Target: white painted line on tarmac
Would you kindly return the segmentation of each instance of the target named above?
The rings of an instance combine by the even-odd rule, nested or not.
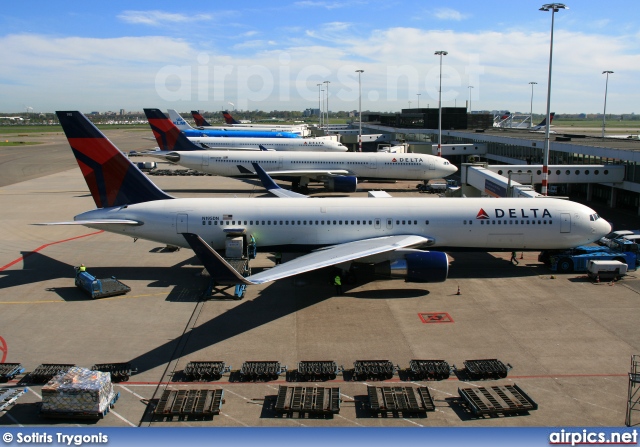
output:
[[[137,427],[138,426],[134,424],[129,421],[122,416],[118,414],[118,413],[114,411],[110,411],[110,413],[114,415],[126,423],[133,427]]]
[[[117,385],[119,386],[126,391],[132,394],[142,400],[149,400],[142,396],[130,390],[126,387],[122,385]]]
[[[249,427],[249,425],[244,423],[241,421],[235,418],[234,418],[228,414],[223,412],[220,412],[220,414],[221,414],[232,420],[241,425],[247,427]]]

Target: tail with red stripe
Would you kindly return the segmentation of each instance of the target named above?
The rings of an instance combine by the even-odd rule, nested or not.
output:
[[[173,198],[162,191],[143,173],[81,113],[77,111],[56,111],[57,117],[64,131],[97,207],[102,208],[120,206],[157,200],[169,199]]]
[[[222,113],[225,120],[226,124],[232,125],[233,124],[240,124],[240,122],[239,122],[233,118],[233,116],[227,111],[223,111]]]
[[[211,127],[211,124],[197,111],[191,111],[193,117],[197,126],[200,127]]]
[[[185,151],[202,150],[203,148],[193,143],[185,136],[161,110],[157,109],[144,109],[144,111],[157,142],[161,151]]]

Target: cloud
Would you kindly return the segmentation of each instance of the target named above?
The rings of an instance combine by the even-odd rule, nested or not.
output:
[[[435,17],[441,20],[451,20],[460,21],[468,17],[467,16],[456,10],[449,8],[437,8],[434,14]]]
[[[367,35],[354,35],[348,22],[331,22],[309,33],[321,37],[292,41],[249,39],[235,47],[227,46],[215,52],[206,52],[197,44],[181,39],[156,36],[111,38],[107,39],[21,34],[0,37],[0,60],[7,61],[0,76],[0,88],[4,92],[2,106],[8,112],[20,110],[26,102],[41,111],[69,108],[85,110],[138,110],[147,106],[215,110],[223,100],[265,110],[317,108],[318,82],[331,81],[331,109],[336,110],[354,110],[357,99],[357,69],[365,70],[362,76],[363,108],[373,110],[398,110],[421,93],[420,105],[437,104],[438,60],[434,50],[446,50],[449,54],[443,58],[443,92],[446,106],[461,105],[472,94],[474,109],[529,110],[531,90],[530,81],[535,81],[534,110],[543,110],[549,57],[547,30],[535,32],[509,30],[474,32],[438,31],[404,27],[371,30]],[[614,71],[609,83],[608,107],[613,113],[634,111],[640,99],[636,81],[640,76],[640,33],[617,36],[558,30],[554,40],[552,107],[559,112],[590,112],[601,108],[604,85],[603,70]],[[190,100],[171,103],[160,98],[155,88],[156,75],[174,65],[191,74]],[[265,99],[255,99],[247,89],[262,93],[268,87],[272,89]],[[265,81],[247,88],[243,81]],[[167,79],[167,85],[176,85],[177,75]],[[201,96],[197,91],[204,85],[209,87]],[[371,97],[379,97],[377,101],[367,101]],[[162,47],[162,52],[149,49]]]
[[[212,16],[208,14],[194,14],[190,15],[175,13],[170,13],[157,10],[143,11],[126,10],[117,16],[122,21],[133,24],[142,24],[152,26],[160,26],[172,23],[184,23],[202,21],[208,21],[212,19]]]

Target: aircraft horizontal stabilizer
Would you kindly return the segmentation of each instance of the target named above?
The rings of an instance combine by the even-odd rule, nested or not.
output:
[[[34,225],[46,226],[63,225],[88,225],[86,226],[97,225],[113,224],[122,225],[131,225],[138,226],[144,224],[141,222],[133,220],[119,219],[98,219],[96,220],[82,220],[63,222],[39,223],[31,224]]]

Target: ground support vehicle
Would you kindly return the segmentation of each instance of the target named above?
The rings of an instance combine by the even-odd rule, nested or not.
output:
[[[130,287],[119,281],[113,276],[111,278],[99,279],[85,271],[81,271],[76,267],[75,285],[91,296],[91,298],[100,298],[124,294],[128,293],[131,289]]]
[[[621,251],[614,249],[601,246],[579,246],[575,248],[566,250],[546,250],[541,252],[538,259],[548,265],[552,271],[556,271],[561,273],[582,272],[587,272],[588,262],[592,260],[597,260],[618,261],[627,265],[629,270],[635,270],[637,266],[637,262],[638,258],[637,253],[629,251]]]
[[[224,258],[237,272],[246,277],[251,275],[250,260],[256,258],[257,247],[255,241],[251,235],[247,235],[244,229],[228,231],[225,244],[225,253]],[[239,300],[244,297],[246,290],[246,284],[226,285],[221,285],[212,280],[205,293],[205,297],[210,297],[217,293],[222,293],[226,290],[232,287],[234,288],[233,299]]]

